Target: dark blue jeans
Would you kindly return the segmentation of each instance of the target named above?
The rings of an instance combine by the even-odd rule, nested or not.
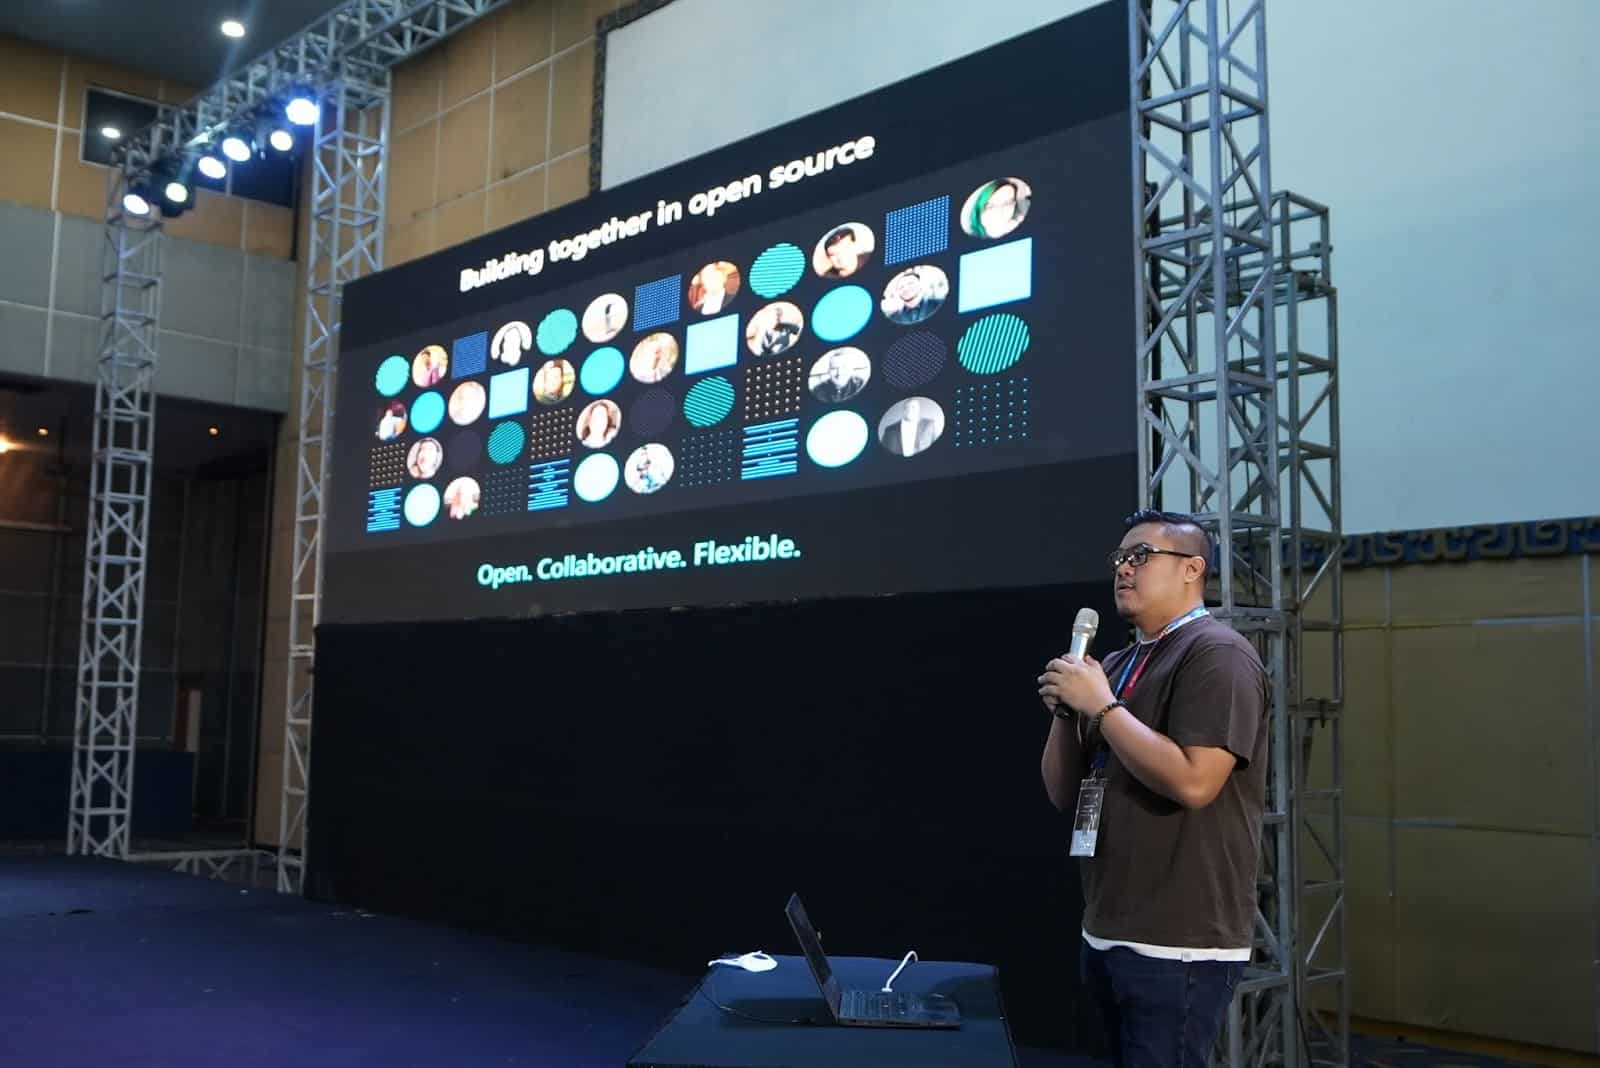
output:
[[[1216,1044],[1225,1011],[1245,967],[1243,962],[1196,961],[1190,962],[1150,958],[1120,946],[1103,952],[1082,944],[1082,976],[1086,989],[1100,1010],[1111,1049],[1111,1063],[1118,1068],[1205,1068]]]

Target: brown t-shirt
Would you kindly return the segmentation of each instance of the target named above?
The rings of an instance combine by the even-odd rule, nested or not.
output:
[[[1219,796],[1209,805],[1193,812],[1142,785],[1111,752],[1105,769],[1106,786],[1095,856],[1081,860],[1085,898],[1084,929],[1097,938],[1178,947],[1239,949],[1251,945],[1267,761],[1267,677],[1253,646],[1233,629],[1209,616],[1186,624],[1139,655],[1150,659],[1124,698],[1132,715],[1181,746],[1224,747],[1238,759]],[[1114,688],[1137,645],[1107,656],[1103,666]]]

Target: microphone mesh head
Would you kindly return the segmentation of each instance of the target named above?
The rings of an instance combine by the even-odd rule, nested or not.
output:
[[[1074,632],[1084,632],[1092,635],[1097,631],[1099,619],[1098,611],[1086,607],[1079,610],[1072,628]]]

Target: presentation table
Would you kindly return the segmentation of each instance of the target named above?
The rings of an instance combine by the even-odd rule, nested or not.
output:
[[[849,1027],[834,1025],[803,957],[776,956],[777,967],[762,974],[716,965],[628,1062],[630,1068],[878,1068],[900,1064],[922,1068],[1014,1068],[1017,1062],[999,990],[997,969],[989,965],[959,962],[921,961],[908,965],[895,982],[896,992],[943,995],[957,1002],[963,1025],[955,1030]],[[897,960],[829,956],[841,988],[877,990],[898,964]]]

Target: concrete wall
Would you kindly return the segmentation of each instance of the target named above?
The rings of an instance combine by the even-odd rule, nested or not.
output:
[[[11,250],[0,265],[0,372],[92,383],[100,348],[100,275],[108,169],[79,160],[84,94],[90,85],[169,102],[189,98],[196,90],[0,35],[0,146],[7,162],[0,170],[0,247]],[[198,190],[195,208],[167,224],[163,249],[164,281],[155,387],[160,394],[277,411],[287,408],[296,327],[294,314],[293,211],[280,206]]]

